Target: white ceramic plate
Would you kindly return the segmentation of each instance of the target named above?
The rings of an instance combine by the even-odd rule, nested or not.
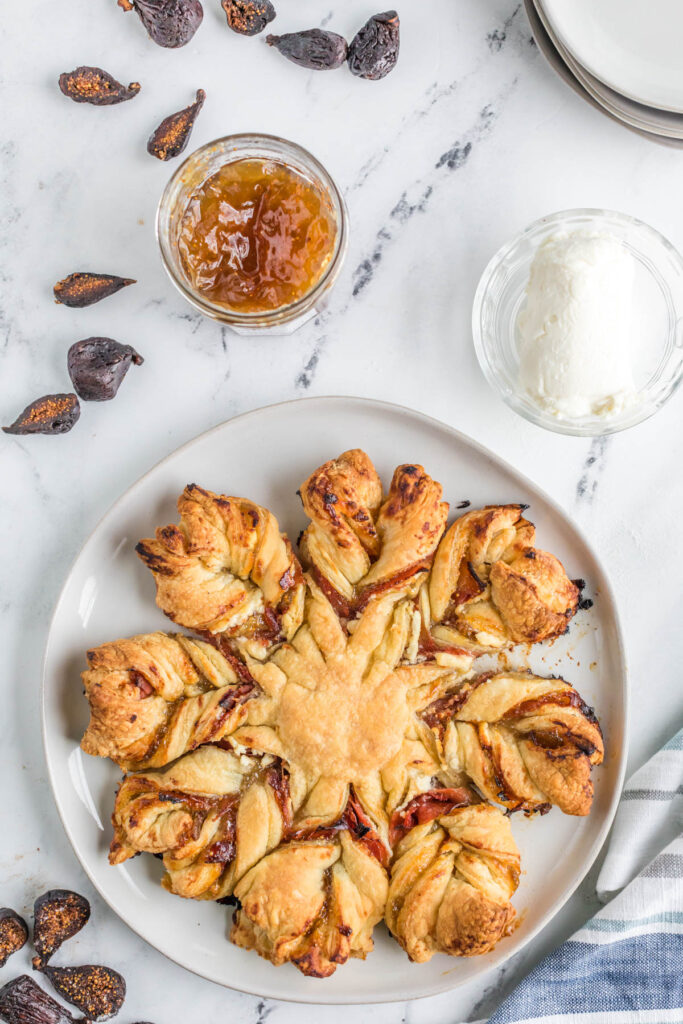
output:
[[[660,133],[669,129],[668,119],[682,120],[680,115],[652,110],[621,97],[621,106],[607,100],[618,95],[587,72],[569,53],[552,33],[552,29],[539,0],[524,0],[526,11],[535,41],[549,65],[575,93],[592,106],[632,132],[658,144],[673,148],[683,148],[683,139]],[[652,115],[645,128],[639,121],[632,124],[628,116],[627,104],[641,112],[647,110]]]
[[[484,973],[515,953],[556,913],[589,869],[606,835],[616,807],[625,763],[626,675],[617,614],[608,582],[596,557],[560,508],[522,476],[465,436],[426,416],[384,403],[348,398],[319,398],[265,408],[224,423],[174,452],[134,485],[111,509],[86,543],[67,578],[52,621],[45,655],[43,715],[47,764],[58,808],[75,852],[96,888],[116,913],[145,940],[179,964],[215,982],[261,996],[302,1001],[340,1003],[404,1000],[445,991]],[[134,544],[158,525],[176,521],[175,499],[189,481],[223,493],[242,494],[273,509],[291,537],[296,538],[304,520],[295,489],[318,464],[356,445],[370,453],[387,485],[396,463],[418,461],[441,483],[452,506],[464,498],[476,505],[497,502],[529,502],[541,545],[558,554],[572,577],[585,577],[596,606],[578,615],[568,636],[518,662],[546,673],[562,671],[600,715],[608,752],[605,764],[595,772],[595,803],[588,819],[572,819],[555,810],[537,821],[513,816],[514,835],[521,849],[524,873],[515,901],[522,924],[488,956],[459,960],[440,955],[423,965],[411,964],[382,926],[376,929],[376,949],[366,961],[352,961],[327,980],[307,979],[289,965],[278,968],[228,942],[230,908],[175,898],[160,888],[161,863],[146,855],[115,868],[107,864],[112,803],[119,772],[110,762],[82,755],[78,745],[88,717],[79,677],[86,649],[105,641],[170,625],[155,607],[153,579],[134,553]]]
[[[553,37],[553,27],[540,0],[525,0],[533,32],[544,53],[548,49],[543,47],[542,30],[551,38],[550,46],[556,48],[555,64],[564,62],[574,85],[578,84],[583,92],[591,97],[601,109],[623,124],[652,139],[671,145],[683,143],[683,114],[651,107],[635,101],[610,87],[589,72],[562,43],[558,36]],[[543,25],[539,33],[539,20]]]
[[[665,110],[683,112],[683,79],[680,42],[683,37],[683,3],[679,0],[542,0],[542,5],[555,32],[563,44],[586,69],[614,90],[640,103]]]

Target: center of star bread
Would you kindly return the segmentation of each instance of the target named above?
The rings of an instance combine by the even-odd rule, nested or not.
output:
[[[332,660],[315,689],[309,689],[293,681],[288,683],[283,694],[279,719],[279,733],[288,758],[311,778],[328,777],[352,781],[377,771],[398,752],[410,722],[405,683],[395,673],[373,686],[362,678],[354,677],[344,656]]]

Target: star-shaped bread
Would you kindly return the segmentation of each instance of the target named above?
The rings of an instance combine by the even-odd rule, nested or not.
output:
[[[143,851],[163,857],[165,889],[180,896],[234,904],[231,940],[279,964],[292,962],[305,974],[325,978],[351,956],[366,957],[380,919],[415,962],[428,960],[436,951],[462,957],[487,952],[510,931],[515,913],[511,901],[519,880],[520,860],[510,827],[509,812],[544,813],[554,804],[567,814],[586,815],[592,800],[591,768],[603,759],[599,722],[569,683],[514,671],[476,672],[478,656],[551,639],[565,632],[580,603],[580,588],[554,556],[535,547],[535,529],[515,504],[466,511],[448,527],[449,510],[440,486],[418,464],[397,467],[387,494],[368,455],[353,449],[317,469],[299,489],[308,524],[300,538],[298,556],[271,512],[245,499],[219,495],[190,484],[178,500],[179,522],[138,543],[137,552],[155,577],[158,605],[183,632],[152,633],[106,643],[88,652],[83,678],[92,716],[81,745],[88,754],[111,757],[126,773],[116,796],[110,861],[116,865]]]

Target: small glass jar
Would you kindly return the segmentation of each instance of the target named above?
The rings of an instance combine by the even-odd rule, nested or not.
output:
[[[156,228],[163,264],[172,281],[187,301],[204,314],[228,326],[238,334],[260,334],[281,335],[291,333],[320,313],[339,274],[346,253],[348,241],[348,216],[341,193],[325,168],[305,149],[294,143],[274,136],[258,134],[235,134],[208,143],[191,154],[175,171],[162,194],[157,213]],[[279,308],[253,312],[243,312],[212,301],[195,289],[189,281],[181,262],[178,241],[180,226],[192,194],[210,177],[226,164],[245,159],[271,161],[286,165],[320,190],[329,201],[336,227],[334,246],[330,259],[321,276],[312,288],[297,300]]]
[[[551,431],[578,436],[599,436],[618,432],[644,421],[665,404],[683,381],[683,258],[665,238],[652,227],[628,215],[603,209],[577,209],[558,212],[536,221],[497,252],[482,274],[473,303],[472,326],[475,350],[483,373],[489,383],[513,410],[535,424]],[[619,240],[635,260],[634,309],[633,374],[637,394],[621,411],[609,416],[562,417],[542,408],[520,385],[517,319],[524,302],[532,263],[539,246],[548,236],[579,230],[608,233]]]

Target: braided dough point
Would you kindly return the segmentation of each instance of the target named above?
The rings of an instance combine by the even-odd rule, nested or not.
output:
[[[198,631],[252,640],[252,653],[257,656],[259,648],[283,636],[290,638],[301,623],[305,588],[299,563],[286,537],[280,533],[276,518],[266,509],[244,499],[217,495],[193,484],[186,487],[178,502],[180,524],[157,529],[156,538],[141,540],[135,549],[153,574],[157,585],[157,604],[175,623]]]
[[[256,951],[276,965],[291,961],[307,976],[328,977],[351,956],[363,958],[373,949],[372,930],[382,917],[387,896],[386,873],[379,863],[345,832],[341,832],[334,842],[296,843],[281,847],[260,861],[236,886],[235,893],[242,905],[235,915],[230,939],[239,946]]]
[[[425,472],[422,466],[408,464],[397,467],[394,473],[387,498],[381,506],[376,523],[377,531],[381,541],[381,554],[362,581],[362,589],[371,588],[375,591],[386,582],[407,580],[417,572],[428,568],[446,526],[449,504],[442,500],[442,487]]]
[[[486,798],[511,810],[546,811],[556,804],[564,813],[583,816],[590,812],[593,794],[590,769],[603,761],[604,747],[600,726],[594,714],[571,685],[560,679],[544,679],[521,671],[484,675],[466,682],[453,694],[440,699],[423,712],[423,718],[441,739],[444,760],[452,770],[465,772]]]
[[[354,588],[370,569],[371,562],[380,555],[381,543],[374,524],[382,499],[382,485],[371,459],[362,451],[354,448],[320,467],[305,481],[300,490],[303,507],[311,522],[300,540],[300,550],[303,558],[317,569],[345,599],[352,600]]]
[[[301,555],[320,580],[324,580],[343,601],[349,604],[349,615],[355,602],[362,606],[375,594],[387,589],[409,587],[415,575],[427,570],[446,525],[449,505],[442,500],[442,487],[418,465],[401,465],[395,470],[386,500],[382,501],[381,483],[368,456],[359,450],[352,450],[316,470],[301,487],[303,505],[312,522],[302,536]]]
[[[441,541],[434,560],[429,581],[429,597],[433,636],[456,641],[477,651],[495,650],[513,643],[534,643],[554,638],[564,633],[579,606],[580,590],[567,576],[561,563],[552,555],[534,547],[535,527],[521,516],[525,506],[505,505],[472,510],[456,520]]]
[[[507,819],[500,811],[485,804],[457,808],[450,814],[412,829],[398,846],[391,873],[385,918],[388,927],[413,961],[426,962],[436,951],[458,956],[473,956],[489,952],[510,929],[516,912],[509,902],[519,883],[520,857]]]
[[[212,645],[191,638],[157,632],[106,643],[87,652],[89,669],[82,673],[83,684],[89,701],[91,717],[80,746],[87,754],[109,757],[124,769],[161,767],[202,744],[223,740],[235,730],[247,716],[246,701],[253,695],[254,685],[239,683],[231,665]]]
[[[140,852],[161,854],[167,873],[162,884],[170,891],[183,897],[216,900],[231,894],[236,880],[271,850],[278,846],[291,819],[291,807],[287,793],[283,796],[281,767],[276,764],[264,770],[262,760],[233,753],[214,746],[205,746],[181,759],[163,772],[148,772],[126,777],[119,787],[113,816],[114,834],[109,857],[110,863],[119,864]]]

